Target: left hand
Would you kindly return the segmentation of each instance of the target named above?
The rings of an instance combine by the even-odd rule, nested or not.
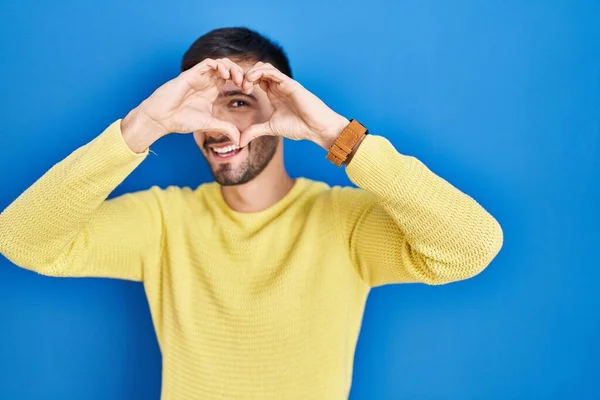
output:
[[[306,89],[299,83],[281,72],[269,63],[259,62],[245,73],[244,80],[241,87],[244,92],[250,94],[257,83],[265,91],[274,108],[272,115],[267,122],[252,125],[241,133],[240,146],[244,147],[254,138],[265,135],[280,136],[295,140],[308,139],[328,150],[336,139],[341,133],[345,126],[349,124],[349,120],[330,109],[323,101]]]

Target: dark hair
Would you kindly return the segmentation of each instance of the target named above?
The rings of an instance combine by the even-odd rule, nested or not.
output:
[[[233,27],[231,28],[221,28],[213,30],[201,36],[191,45],[182,58],[181,67],[182,72],[192,67],[207,58],[230,58],[235,61],[250,61],[270,63],[276,68],[291,78],[292,74],[288,58],[282,47],[270,39],[262,35],[257,32],[244,27]]]

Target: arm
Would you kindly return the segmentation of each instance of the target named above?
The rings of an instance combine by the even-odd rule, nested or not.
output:
[[[368,135],[346,160],[348,176],[361,190],[348,188],[332,190],[333,208],[341,238],[349,248],[350,256],[360,275],[367,284],[374,286],[397,282],[422,282],[434,285],[465,279],[477,274],[490,263],[502,246],[502,230],[497,221],[474,200],[432,172],[416,158],[399,154],[389,141],[380,136]],[[320,99],[270,64],[259,62],[246,73],[241,87],[250,92],[256,83],[265,91],[274,108],[269,121],[249,126],[241,133],[241,146],[262,135],[275,135],[295,139],[309,139],[327,151],[349,123],[348,119],[332,110]]]
[[[164,221],[161,204],[164,192],[155,186],[148,190],[124,195],[107,201],[108,196],[147,156],[149,146],[161,137],[171,132],[217,131],[229,136],[235,141],[239,141],[239,132],[233,124],[215,119],[211,111],[212,105],[226,79],[232,79],[241,86],[243,69],[227,59],[206,59],[160,87],[122,120],[116,121],[100,135],[53,167],[0,214],[0,252],[16,264],[43,274],[55,276],[96,276],[120,278],[139,281],[143,279],[144,269],[159,264],[163,241]]]
[[[109,277],[142,281],[144,265],[155,265],[159,262],[162,237],[162,220],[159,202],[160,190],[157,186],[146,191],[124,195],[106,201],[107,196],[147,157],[148,150],[138,153],[133,152],[124,141],[119,120],[109,126],[104,132],[89,143],[76,150],[63,160],[55,165],[14,201],[0,215],[0,252],[17,265],[44,275],[80,277],[85,276]]]
[[[348,161],[347,174],[362,190],[338,188],[332,191],[333,200],[340,236],[349,247],[350,256],[363,280],[372,286],[395,282],[419,282],[438,284],[464,279],[479,273],[495,257],[502,245],[502,230],[496,220],[471,198],[436,175],[415,158],[399,154],[387,140],[378,136],[370,135],[365,138]],[[257,84],[265,91],[274,108],[269,121],[248,126],[241,134],[241,146],[262,135],[273,135],[296,139],[308,139],[328,151],[349,121],[332,110],[320,99],[270,64],[258,62],[246,73],[241,88],[250,93]]]
[[[347,243],[352,261],[364,281],[372,287],[393,283],[419,282],[435,285],[466,279],[475,275],[485,268],[498,253],[503,244],[503,232],[497,221],[473,199],[435,174],[416,158],[398,153],[389,141],[380,136],[368,135],[356,151],[347,167],[347,175],[361,189],[347,188],[336,188],[332,193],[335,211],[342,240]]]

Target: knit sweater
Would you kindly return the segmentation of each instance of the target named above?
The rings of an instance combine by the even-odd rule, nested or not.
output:
[[[417,157],[400,154],[386,138],[368,134],[345,171],[358,188],[334,186],[300,177],[282,200],[261,212],[239,213],[227,207],[217,183],[203,184],[195,188],[171,186],[164,189],[157,186],[108,199],[111,192],[147,157],[149,149],[135,154],[123,140],[119,120],[50,169],[0,214],[0,252],[15,264],[44,275],[63,277],[112,277],[143,282],[163,359],[162,400],[197,399],[312,399],[347,399],[351,384],[354,353],[369,289],[386,284],[417,282],[434,285],[471,278],[487,266],[502,247],[503,235],[499,223],[477,202],[428,169]]]

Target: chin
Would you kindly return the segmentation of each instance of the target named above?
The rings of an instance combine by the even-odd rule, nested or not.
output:
[[[222,172],[213,172],[213,176],[215,181],[222,186],[235,186],[244,184],[250,181],[256,177],[246,173],[241,173],[243,174],[227,172],[220,171]]]

